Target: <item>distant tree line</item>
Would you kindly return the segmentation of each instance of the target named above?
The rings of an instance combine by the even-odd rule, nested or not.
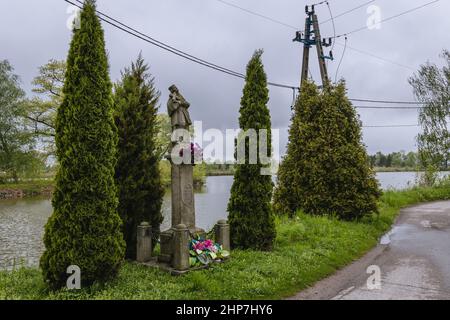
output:
[[[31,129],[27,124],[26,119],[28,112],[26,104],[24,102],[25,95],[24,91],[20,88],[18,76],[13,73],[14,69],[6,59],[0,62],[0,183],[9,182],[17,182],[22,178],[27,178],[42,173],[45,169],[45,157],[42,151],[36,148],[38,142]]]
[[[6,60],[0,61],[0,85],[3,89],[0,94],[0,183],[17,182],[29,178],[39,178],[43,176],[54,176],[57,169],[55,137],[56,117],[58,107],[62,104],[63,98],[62,92],[66,73],[66,61],[52,60],[40,67],[37,75],[32,82],[32,92],[36,95],[28,98],[21,87],[20,78],[15,74],[13,66]],[[158,160],[163,160],[163,156],[167,152],[170,141],[171,130],[170,119],[166,113],[157,113],[156,117],[155,150]],[[199,182],[204,176],[200,169],[196,169]],[[167,164],[160,161],[160,168],[162,173],[166,173],[164,169]],[[170,178],[170,173],[164,178]]]
[[[394,152],[386,154],[379,152],[373,155],[369,155],[369,160],[372,167],[384,167],[389,168],[393,167],[398,168],[415,168],[420,166],[417,152],[410,152],[406,153],[404,150],[399,152]]]
[[[369,159],[371,167],[392,168],[397,168],[420,169],[425,169],[425,167],[423,166],[418,152],[409,152],[402,151],[398,152],[394,152],[385,154],[381,152],[377,152],[377,153],[373,155],[369,155]],[[448,161],[443,161],[438,169],[442,170],[448,170]]]

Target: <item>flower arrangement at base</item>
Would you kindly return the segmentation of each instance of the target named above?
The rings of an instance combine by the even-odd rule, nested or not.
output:
[[[203,239],[192,239],[189,246],[190,258],[190,266],[193,267],[197,266],[208,265],[213,262],[216,261],[216,262],[221,261],[226,258],[230,255],[228,251],[223,249],[220,244],[216,243],[209,239]]]

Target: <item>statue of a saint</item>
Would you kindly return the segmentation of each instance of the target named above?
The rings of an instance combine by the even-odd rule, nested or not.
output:
[[[192,123],[189,114],[188,109],[190,105],[180,93],[178,89],[175,85],[169,87],[170,93],[168,103],[167,102],[168,113],[171,119],[172,131],[179,129],[187,129]]]

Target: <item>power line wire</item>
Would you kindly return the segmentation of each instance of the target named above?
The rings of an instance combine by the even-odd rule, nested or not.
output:
[[[333,29],[334,37],[336,36],[336,31],[335,24],[333,16],[331,9],[331,8],[328,1],[326,1],[326,3],[330,16],[331,22],[332,20],[332,25]],[[333,51],[335,46],[335,41],[333,41],[331,51]]]
[[[415,71],[415,69],[409,66],[405,65],[402,64],[379,56],[366,51],[355,48],[347,45],[347,49],[360,53],[365,55],[370,56],[381,61],[383,61],[400,67],[405,68],[412,71]],[[336,45],[337,44],[341,46],[345,46],[346,45],[336,41]]]
[[[247,13],[269,21],[298,31],[299,29],[298,27],[293,25],[276,19],[260,13],[251,10],[237,5],[224,0],[215,0],[225,5],[229,6]],[[364,3],[339,14],[334,17],[335,19],[343,16],[347,14],[355,11],[377,0],[371,0]],[[333,20],[330,18],[318,24],[321,25]],[[316,6],[325,3],[332,0],[324,1],[314,4]]]
[[[363,102],[375,103],[390,104],[402,104],[413,105],[417,105],[426,104],[421,102],[405,101],[401,101],[383,100],[363,99],[351,98],[349,99],[350,101]]]
[[[325,1],[321,1],[317,3],[312,4],[312,6],[316,6],[329,2],[327,1],[332,1],[330,0],[323,0]]]
[[[141,32],[100,11],[96,10],[100,20],[119,29],[124,32],[167,51],[186,59],[217,71],[219,71],[245,80],[245,75],[241,73],[232,70],[204,60],[168,45]],[[348,99],[352,101],[367,102],[382,103],[405,104],[421,104],[417,102],[379,100],[359,99]],[[295,90],[299,90],[299,87],[272,82],[268,82],[268,85]],[[83,7],[70,0],[63,0],[81,9]],[[79,3],[83,5],[83,2],[79,0],[73,0]]]
[[[366,128],[393,128],[410,127],[418,127],[421,125],[417,124],[406,124],[404,125],[366,125],[361,127]]]
[[[404,107],[380,106],[364,106],[354,105],[353,107],[360,109],[382,109],[401,110],[417,110],[424,109],[427,107]]]
[[[347,37],[345,37],[345,43],[342,55],[339,62],[338,66],[336,70],[335,77],[335,84],[337,81],[338,73],[344,57],[347,47]]]
[[[223,73],[243,79],[247,76],[243,74],[232,70],[207,61],[187,53],[181,50],[175,48],[161,41],[155,39],[107,15],[100,11],[96,10],[96,12],[99,16],[99,19],[110,25],[115,27],[127,33],[144,41],[176,55],[209,68],[219,71]],[[268,81],[267,84],[271,86],[290,89],[297,89],[298,87],[277,83]],[[81,6],[69,0],[63,0],[79,8],[83,8]],[[81,4],[83,4],[83,2],[79,0],[74,0]]]
[[[267,20],[290,28],[295,30],[299,30],[299,28],[289,24],[272,18],[255,12],[250,10],[233,4],[223,0],[215,0],[217,1],[243,11],[250,14]],[[387,59],[359,49],[347,46],[347,49],[358,52],[365,55],[375,58],[379,60],[405,68],[411,70],[415,70],[408,66],[403,65],[394,61]],[[363,7],[377,0],[371,0],[360,5],[335,16],[334,19],[341,17],[345,15]],[[333,19],[329,19],[319,23],[320,25],[327,22],[331,21]],[[337,42],[338,45],[344,46],[344,44]]]
[[[417,7],[402,12],[396,15],[383,19],[382,19],[377,23],[380,24],[389,21],[407,14],[418,10],[438,2],[441,0],[435,0],[430,2],[429,2]],[[345,33],[332,37],[333,38],[338,38],[359,32],[365,30],[369,30],[367,25],[353,30],[349,32]]]
[[[155,40],[151,38],[146,35],[139,32],[141,35],[132,32],[106,19],[99,17],[99,19],[127,33],[145,41],[155,45],[161,48],[171,52],[182,57],[211,68],[234,76],[241,77],[240,74],[229,70],[230,69],[219,69],[222,67],[215,65],[210,65],[207,61],[199,59],[195,61],[196,57],[185,53],[179,50],[172,47],[166,45],[162,42]],[[376,126],[362,126],[368,128],[387,128],[402,127],[406,127],[419,126],[417,125],[380,125]],[[99,14],[110,19],[131,30],[132,28],[98,11],[97,10],[97,14]],[[83,8],[82,7],[69,0],[63,0],[79,8]],[[292,88],[295,97],[295,90],[299,88],[295,87],[287,86],[282,85],[283,87]],[[352,100],[358,100],[369,101],[371,100],[356,99],[349,99]],[[390,101],[383,101],[386,103],[394,103],[396,102]],[[144,36],[149,38],[153,40],[145,39]],[[78,0],[74,0],[80,3],[83,3]],[[404,103],[410,103],[408,102],[401,102]],[[372,100],[374,102],[377,100]]]
[[[273,18],[268,16],[248,9],[229,2],[224,0],[215,0],[225,5],[238,9],[247,13],[269,21],[298,31],[299,29],[298,27],[293,25]],[[375,0],[370,0],[358,6],[346,11],[339,14],[334,17],[335,19],[357,10],[371,3],[377,1]],[[319,25],[325,24],[326,23],[332,20],[331,18],[329,19],[319,23]],[[314,4],[316,6],[320,4],[326,3],[328,1],[322,1],[322,2]]]
[[[167,44],[145,34],[127,25],[108,15],[100,11],[96,10],[97,14],[98,14],[136,33],[141,36],[145,37],[151,41],[156,43],[160,46],[167,48],[187,57],[197,60],[203,63],[208,64],[217,68],[219,68],[235,74],[241,77],[245,76],[244,75],[235,71],[226,68],[196,57],[185,52],[177,49]],[[104,19],[100,19],[114,26],[117,27],[117,26]],[[82,8],[81,7],[69,1],[65,1],[77,6],[78,8]],[[84,1],[74,0],[82,5]],[[126,30],[120,29],[123,31],[127,32]]]
[[[360,5],[356,7],[341,13],[335,16],[334,15],[334,19],[336,19],[343,16],[347,14],[355,11],[367,5],[376,1],[377,0],[371,0],[367,2]],[[330,19],[325,20],[322,22],[318,24],[320,25],[324,24],[331,21],[332,21],[331,17]]]
[[[283,26],[291,28],[298,31],[298,27],[292,25],[278,20],[262,14],[255,12],[226,1],[222,0],[215,0],[217,1],[228,6],[241,10],[247,13],[264,19]]]

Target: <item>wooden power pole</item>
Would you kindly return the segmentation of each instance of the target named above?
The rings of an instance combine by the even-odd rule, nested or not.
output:
[[[308,78],[309,64],[309,53],[312,42],[311,41],[311,35],[312,15],[307,12],[309,11],[306,12],[308,15],[305,21],[305,29],[304,33],[305,37],[304,38],[305,40],[303,50],[303,59],[302,63],[301,80],[301,85]]]
[[[305,20],[305,30],[303,36],[300,31],[296,32],[296,36],[292,41],[297,41],[303,43],[303,57],[301,75],[301,82],[300,86],[308,79],[309,65],[309,58],[310,50],[311,46],[315,45],[317,50],[319,65],[322,81],[322,85],[326,86],[329,82],[326,63],[325,64],[325,59],[333,59],[332,53],[330,51],[330,56],[325,56],[323,48],[324,46],[327,47],[331,45],[331,38],[328,39],[328,43],[325,39],[322,42],[320,31],[317,15],[315,13],[314,4],[309,10],[309,6],[306,6],[305,9],[307,16]],[[311,34],[315,35],[313,39],[311,39]]]
[[[324,87],[328,84],[328,77],[327,68],[325,60],[325,57],[322,45],[318,19],[316,14],[313,14],[313,25],[316,45],[319,64],[323,88]]]

